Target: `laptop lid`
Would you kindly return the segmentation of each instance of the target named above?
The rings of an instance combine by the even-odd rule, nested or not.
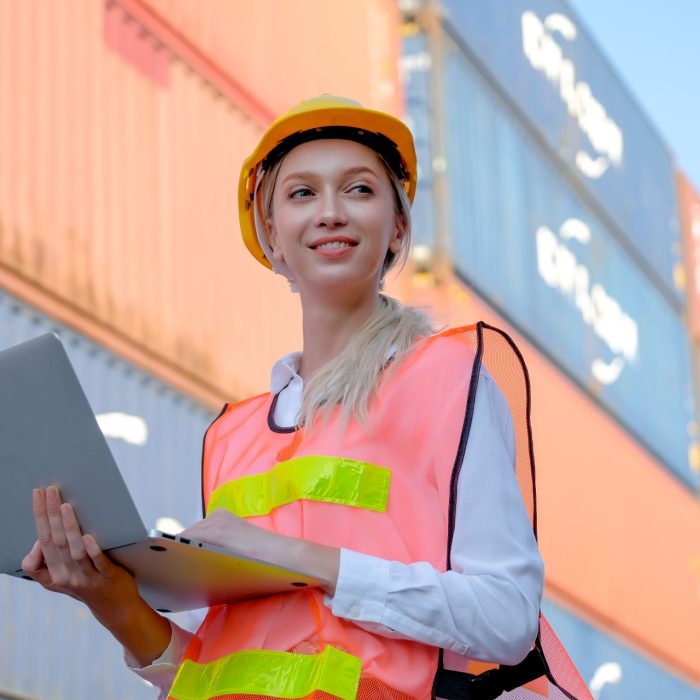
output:
[[[0,573],[16,573],[36,540],[36,531],[32,509],[32,489],[57,484],[65,501],[77,504],[76,512],[84,532],[91,532],[104,550],[145,539],[146,530],[82,389],[64,348],[56,334],[48,333],[0,352]]]

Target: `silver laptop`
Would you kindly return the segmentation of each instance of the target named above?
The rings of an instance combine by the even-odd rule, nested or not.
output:
[[[182,611],[318,585],[324,583],[302,572],[288,570],[214,546],[156,530],[146,530],[58,336],[50,333],[0,352],[0,572],[28,579],[20,564],[37,539],[32,507],[32,489],[57,484],[64,500],[73,505],[84,533],[92,533],[111,559],[128,569],[136,578],[141,595],[154,608],[163,612]]]

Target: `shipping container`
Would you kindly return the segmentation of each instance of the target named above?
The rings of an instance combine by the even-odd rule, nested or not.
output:
[[[700,196],[686,176],[679,171],[677,175],[677,181],[679,197],[679,203],[685,265],[687,280],[687,317],[689,329],[696,344],[700,343]]]
[[[171,26],[247,89],[276,116],[304,98],[326,92],[350,96],[376,108],[391,112],[401,108],[400,87],[396,78],[399,53],[399,11],[395,0],[356,0],[351,3],[322,0],[268,0],[253,2],[245,0],[209,0],[205,3],[188,0],[113,0],[129,12],[142,17],[149,15]]]
[[[637,257],[654,283],[679,304],[684,300],[679,228],[672,159],[663,141],[584,27],[564,0],[441,0],[445,27],[484,75],[495,80],[507,96],[507,100],[547,144],[550,152],[567,164],[567,176],[574,186],[603,206],[599,215],[610,218],[610,231]]]
[[[131,364],[7,294],[0,291],[0,350],[48,332],[56,332],[61,338],[146,527],[174,531],[179,523],[183,527],[201,518],[200,479],[202,436],[215,414]],[[96,697],[117,700],[126,698],[154,700],[155,690],[126,668],[121,647],[92,617],[86,607],[69,597],[47,592],[36,584],[0,575],[0,691],[38,700],[87,700]],[[191,626],[190,614],[173,616],[182,624]]]
[[[585,198],[569,185],[560,165],[538,142],[458,46],[446,39],[442,48],[440,81],[442,90],[444,140],[447,145],[445,169],[450,244],[454,265],[464,279],[535,342],[551,358],[691,488],[700,484],[695,443],[695,408],[691,359],[686,329],[674,305],[650,281]]]
[[[4,108],[0,113],[0,285],[212,405],[226,398],[243,397],[264,389],[273,359],[300,346],[298,301],[288,293],[286,281],[269,273],[245,251],[238,228],[236,192],[240,165],[274,115],[304,98],[325,92],[347,92],[360,101],[395,112],[402,107],[397,79],[398,13],[392,1],[332,5],[318,0],[296,3],[175,3],[152,11],[146,2],[86,0],[70,5],[36,0],[21,2],[0,0],[0,93]],[[343,28],[329,35],[324,21]]]
[[[700,607],[697,603],[700,568],[697,544],[700,531],[700,507],[696,497],[644,449],[525,336],[457,277],[447,275],[437,284],[424,274],[403,276],[390,285],[389,291],[412,305],[432,309],[437,324],[457,326],[483,320],[505,330],[517,343],[528,367],[531,385],[532,422],[537,480],[539,542],[545,563],[545,596],[610,634],[692,685],[700,686],[700,668],[697,663],[700,646]],[[625,700],[638,700],[636,695],[620,695]],[[667,697],[652,690],[647,697]]]
[[[693,685],[676,676],[647,657],[638,653],[617,639],[550,601],[544,601],[543,610],[549,622],[553,625],[594,696],[603,700],[639,700],[645,698],[677,700],[698,700],[700,696],[700,685]]]

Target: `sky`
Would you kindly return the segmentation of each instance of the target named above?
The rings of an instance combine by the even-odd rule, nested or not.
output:
[[[569,4],[635,97],[673,154],[678,165],[700,191],[700,0],[567,0]]]

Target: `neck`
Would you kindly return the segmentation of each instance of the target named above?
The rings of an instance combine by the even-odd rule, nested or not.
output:
[[[346,347],[358,330],[367,320],[375,309],[378,297],[375,293],[352,301],[345,300],[342,304],[334,304],[319,298],[304,299],[302,294],[303,322],[303,352],[299,372],[305,383],[324,365],[339,355]]]

